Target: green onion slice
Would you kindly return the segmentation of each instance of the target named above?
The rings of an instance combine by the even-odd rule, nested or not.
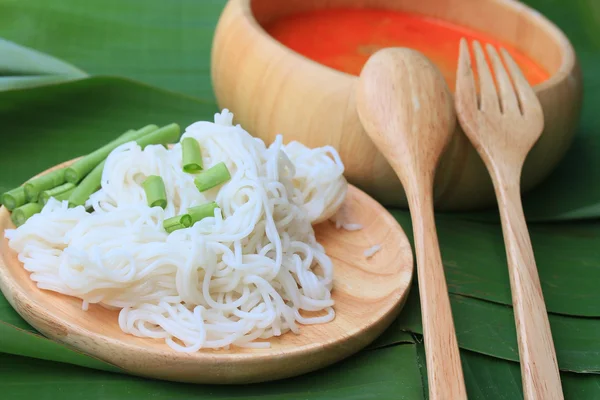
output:
[[[155,207],[158,206],[164,209],[167,205],[167,198],[166,191],[163,179],[159,176],[153,175],[146,178],[142,185],[146,195],[148,205],[151,207]]]
[[[163,220],[163,227],[168,234],[176,230],[187,228],[192,225],[192,217],[188,214],[184,214],[176,216]]]
[[[188,208],[187,213],[191,216],[192,220],[192,225],[201,220],[205,218],[214,216],[214,210],[219,207],[217,203],[213,201],[209,203],[194,207]]]
[[[196,186],[200,192],[203,192],[221,184],[227,181],[231,178],[230,173],[223,161],[221,162],[202,172],[196,177],[194,181]]]
[[[182,160],[183,170],[188,173],[197,173],[203,169],[203,163],[201,151],[200,147],[197,141],[194,138],[188,137],[181,141],[182,155]]]

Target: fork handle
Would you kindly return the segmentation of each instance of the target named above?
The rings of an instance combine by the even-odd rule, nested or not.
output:
[[[466,400],[467,396],[448,292],[436,231],[431,191],[423,187],[416,187],[407,194],[412,217],[417,264],[418,282],[420,297],[429,391],[429,399],[434,400]]]
[[[560,376],[550,327],[529,233],[523,211],[518,175],[515,179],[494,179],[498,199],[508,263],[520,358],[522,380],[525,400],[546,400],[563,399]],[[507,181],[516,182],[511,184],[506,184]]]

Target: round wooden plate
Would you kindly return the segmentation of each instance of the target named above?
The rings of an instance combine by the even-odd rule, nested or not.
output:
[[[216,384],[236,384],[266,381],[295,376],[324,367],[355,353],[369,344],[388,327],[400,312],[408,293],[413,274],[413,259],[411,247],[400,225],[380,204],[354,186],[350,186],[344,206],[347,222],[363,224],[364,229],[356,231],[338,230],[330,220],[315,226],[317,238],[334,262],[334,286],[332,294],[336,316],[332,322],[319,325],[300,325],[300,335],[289,332],[280,337],[271,339],[271,349],[248,349],[232,347],[228,350],[203,350],[189,354],[175,352],[162,341],[135,337],[121,332],[118,323],[118,313],[92,304],[87,312],[81,309],[82,300],[37,288],[2,234],[0,242],[0,289],[17,312],[30,324],[43,334],[78,350],[113,364],[135,375],[175,381]],[[14,227],[6,208],[0,208],[0,232]],[[365,250],[377,244],[383,248],[372,257],[367,259],[363,254]]]

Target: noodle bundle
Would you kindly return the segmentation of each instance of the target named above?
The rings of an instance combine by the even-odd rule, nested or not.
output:
[[[231,173],[231,180],[210,190],[199,192],[194,183],[194,175],[182,171],[181,142],[168,149],[160,145],[147,146],[143,151],[135,142],[124,143],[111,152],[106,161],[99,190],[90,197],[85,207],[69,208],[67,201],[61,202],[51,198],[41,211],[17,229],[5,231],[10,247],[19,253],[19,258],[39,288],[81,298],[85,310],[90,303],[119,310],[118,324],[123,331],[136,336],[163,340],[176,351],[193,352],[203,348],[244,347],[269,347],[269,341],[254,341],[281,335],[289,331],[299,334],[299,325],[331,322],[335,315],[332,298],[333,266],[323,247],[316,240],[312,224],[328,219],[337,212],[346,194],[347,184],[343,176],[344,167],[336,151],[329,147],[310,149],[295,141],[284,146],[281,135],[269,146],[232,123],[233,115],[225,110],[215,116],[214,122],[196,122],[187,128],[181,139],[194,138],[201,147],[204,169],[223,161]],[[196,222],[193,226],[168,233],[162,228],[164,220],[211,201],[218,203],[213,215]],[[158,175],[164,180],[167,198],[167,207],[149,207],[142,184],[147,176]]]

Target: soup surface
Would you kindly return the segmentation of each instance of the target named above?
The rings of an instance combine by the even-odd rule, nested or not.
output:
[[[464,36],[468,40],[478,40],[483,44],[488,42],[497,48],[504,47],[513,57],[532,86],[550,78],[548,72],[534,61],[519,51],[483,33],[442,20],[410,13],[377,9],[346,9],[336,8],[319,10],[292,15],[279,19],[264,27],[269,34],[286,46],[315,61],[340,71],[358,76],[363,66],[371,54],[384,47],[409,47],[420,51],[436,64],[443,74],[450,88],[454,91],[460,39]]]

